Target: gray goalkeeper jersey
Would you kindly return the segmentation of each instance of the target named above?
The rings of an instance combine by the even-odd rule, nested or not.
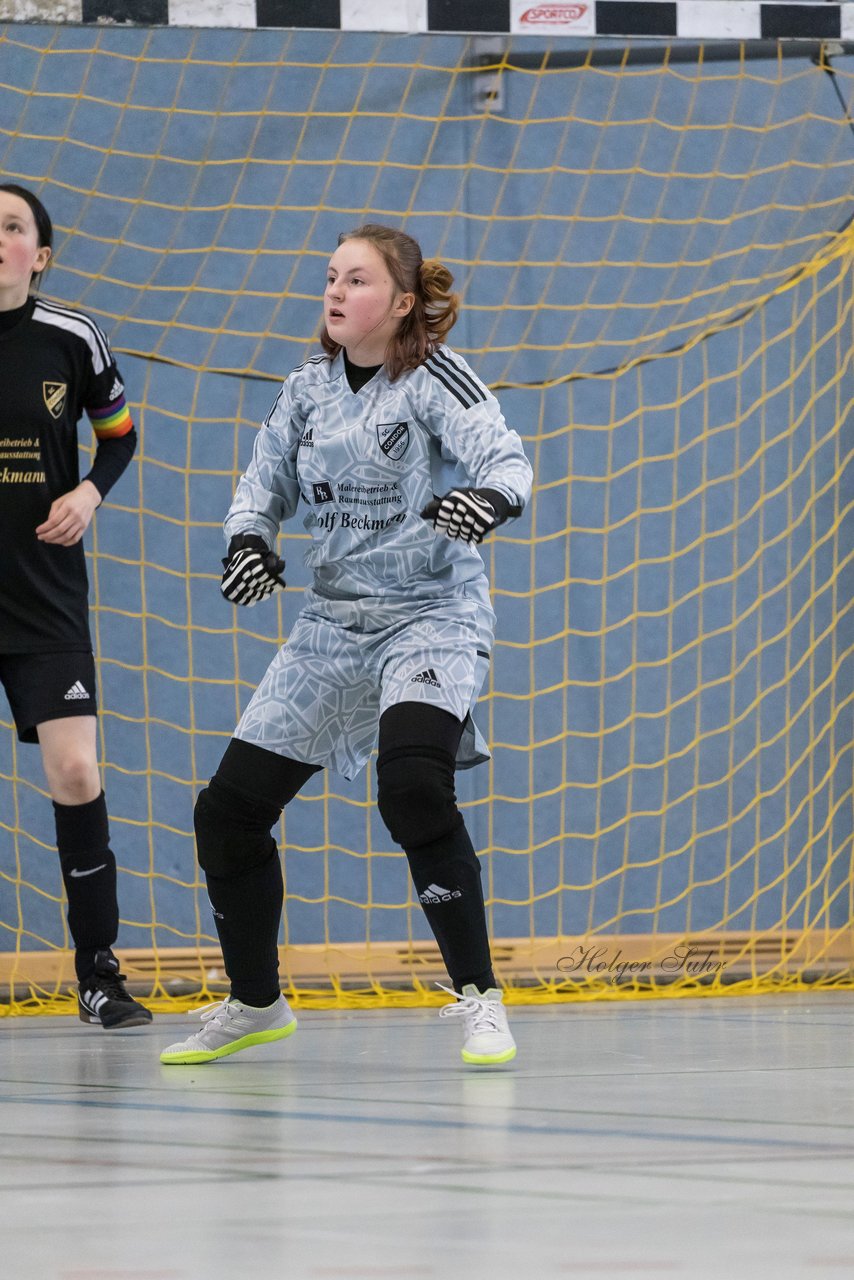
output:
[[[426,598],[438,596],[483,574],[482,560],[474,548],[438,535],[418,514],[431,498],[458,487],[487,487],[502,491],[518,516],[531,494],[532,471],[517,433],[507,427],[496,399],[458,354],[441,345],[422,365],[390,382],[383,368],[355,394],[346,378],[343,355],[314,357],[288,376],[256,439],[251,462],[240,481],[224,525],[227,540],[241,532],[261,535],[272,548],[282,521],[294,515],[301,497],[308,508],[304,523],[312,538],[305,562],[313,569],[315,591],[333,598],[391,597]]]

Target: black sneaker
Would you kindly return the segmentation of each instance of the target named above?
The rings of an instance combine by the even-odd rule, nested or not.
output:
[[[106,1029],[117,1029],[144,1025],[152,1022],[152,1014],[129,995],[124,986],[125,978],[119,971],[119,962],[109,949],[96,952],[94,970],[78,985],[78,1009],[80,1020],[88,1024],[97,1024]]]

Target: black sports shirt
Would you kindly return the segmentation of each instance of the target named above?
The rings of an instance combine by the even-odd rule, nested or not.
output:
[[[85,409],[99,441],[93,466],[87,476],[103,498],[132,458],[137,438],[124,395],[124,387],[107,340],[97,324],[81,312],[32,296],[22,308],[0,314],[0,654],[90,650],[87,574],[82,540],[70,548],[38,541],[34,530],[47,518],[53,500],[79,485],[77,424]]]

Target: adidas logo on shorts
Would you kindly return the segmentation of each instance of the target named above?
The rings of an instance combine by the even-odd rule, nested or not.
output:
[[[87,699],[91,696],[80,681],[76,681],[67,692],[64,696],[64,700],[72,700]]]
[[[437,678],[434,669],[429,668],[412,677],[410,683],[420,683],[430,685],[439,688],[441,687],[440,683]]]

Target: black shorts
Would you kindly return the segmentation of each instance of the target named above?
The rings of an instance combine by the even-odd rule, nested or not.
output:
[[[8,655],[0,655],[0,682],[4,687],[16,725],[19,741],[31,743],[38,742],[37,726],[44,721],[76,716],[97,714],[96,678],[94,658],[91,651]]]

